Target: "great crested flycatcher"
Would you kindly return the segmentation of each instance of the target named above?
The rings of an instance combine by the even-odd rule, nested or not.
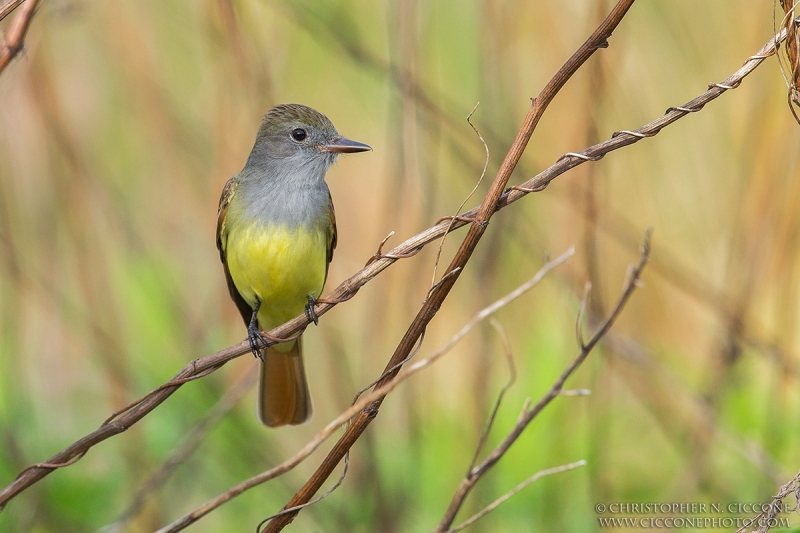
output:
[[[265,348],[260,331],[270,330],[304,312],[316,323],[313,306],[322,290],[337,241],[336,221],[331,195],[324,179],[326,172],[340,154],[372,150],[369,146],[341,137],[328,118],[315,110],[299,104],[283,104],[269,110],[261,122],[252,151],[243,170],[226,183],[220,199],[217,222],[217,243],[229,291],[248,328],[248,337],[253,354],[261,360],[257,409],[260,422],[271,427],[303,423],[312,415],[312,408],[303,364],[300,338]]]

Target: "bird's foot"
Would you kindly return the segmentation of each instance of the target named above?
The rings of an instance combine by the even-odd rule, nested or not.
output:
[[[268,347],[268,346],[257,325],[257,317],[260,306],[260,301],[257,301],[256,305],[253,311],[252,317],[248,326],[248,338],[250,349],[254,356],[259,359],[264,360],[259,343],[260,342],[264,349]]]
[[[308,302],[305,307],[305,314],[308,319],[316,325],[318,325],[319,318],[314,308],[318,300],[312,295],[308,295]]]
[[[264,359],[261,350],[263,348],[267,348],[267,343],[266,341],[257,328],[248,327],[248,338],[250,349],[254,356],[263,361]]]

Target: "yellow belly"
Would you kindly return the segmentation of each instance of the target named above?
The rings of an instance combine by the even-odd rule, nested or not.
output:
[[[261,302],[258,318],[259,326],[262,330],[269,330],[302,313],[308,301],[308,296],[319,297],[324,284],[327,266],[327,237],[323,231],[315,231],[309,228],[289,229],[284,225],[266,231],[261,226],[238,227],[230,228],[225,248],[227,263],[231,277],[240,294],[251,307],[255,307],[257,301]],[[291,344],[279,348],[290,349]]]

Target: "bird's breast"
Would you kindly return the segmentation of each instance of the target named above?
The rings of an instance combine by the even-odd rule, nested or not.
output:
[[[252,308],[258,299],[262,303],[258,318],[259,326],[264,330],[273,328],[302,313],[309,296],[318,297],[324,285],[327,268],[327,235],[324,228],[305,225],[291,227],[287,225],[268,225],[255,223],[234,225],[229,231],[225,248],[229,272],[240,294]]]

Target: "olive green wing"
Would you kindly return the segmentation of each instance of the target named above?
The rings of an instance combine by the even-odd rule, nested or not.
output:
[[[328,267],[332,259],[337,243],[337,231],[335,211],[331,197],[329,192],[330,203],[329,218],[330,221],[326,257],[326,265],[325,280],[327,279]]]
[[[230,203],[236,193],[237,181],[232,177],[224,186],[220,199],[218,210],[216,233],[216,242],[223,268],[230,296],[236,305],[246,325],[248,326],[254,310],[247,303],[241,295],[233,282],[227,263],[226,252],[227,231],[226,224],[226,217]]]

